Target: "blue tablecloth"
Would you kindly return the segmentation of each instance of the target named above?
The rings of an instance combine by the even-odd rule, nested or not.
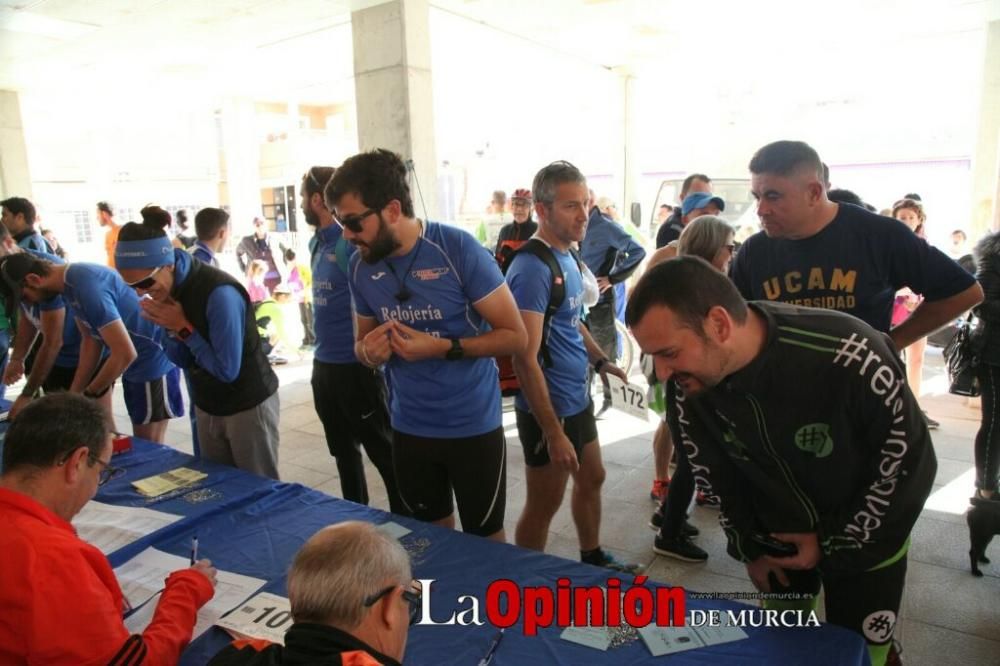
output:
[[[508,577],[522,586],[545,585],[554,588],[558,577],[569,577],[573,585],[606,585],[609,571],[568,560],[489,541],[389,514],[327,495],[296,484],[280,483],[195,459],[168,448],[136,440],[133,451],[115,457],[115,464],[126,468],[128,473],[100,490],[97,500],[122,505],[140,505],[186,516],[182,520],[110,555],[116,566],[149,545],[185,558],[189,554],[191,534],[198,532],[200,556],[209,558],[219,568],[268,580],[263,590],[286,596],[285,574],[295,552],[307,538],[323,526],[347,520],[364,520],[377,523],[392,520],[414,530],[402,538],[403,544],[428,541],[413,559],[414,576],[434,580],[430,598],[435,621],[444,621],[454,612],[468,608],[471,602],[457,603],[466,594],[478,598],[481,618],[486,621],[485,590],[491,581]],[[754,664],[791,663],[830,664],[864,664],[869,659],[861,636],[841,628],[825,625],[819,628],[744,628],[750,639],[670,656],[671,664],[727,663]],[[509,664],[652,664],[654,659],[641,640],[604,652],[560,640],[561,628],[540,629],[537,637],[524,636],[519,623],[507,631],[494,662],[498,666]],[[477,664],[497,631],[487,623],[482,626],[413,626],[409,633],[405,664]],[[192,490],[152,502],[135,494],[130,482],[180,465],[208,471],[209,477]],[[182,656],[182,665],[203,664],[231,639],[221,629],[213,628],[192,643]],[[688,600],[688,609],[747,609],[737,602]],[[202,500],[192,503],[187,492]],[[632,583],[622,578],[623,590]]]

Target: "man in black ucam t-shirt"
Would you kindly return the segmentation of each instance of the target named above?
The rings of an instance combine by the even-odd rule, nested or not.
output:
[[[749,164],[752,190],[763,230],[747,239],[731,265],[731,278],[746,300],[768,300],[841,311],[856,316],[879,331],[887,332],[899,350],[941,327],[981,301],[984,295],[973,277],[950,258],[912,233],[904,224],[848,204],[829,202],[822,176],[822,164],[816,152],[804,142],[779,141],[760,148]],[[925,299],[904,323],[889,330],[895,292],[905,286]]]

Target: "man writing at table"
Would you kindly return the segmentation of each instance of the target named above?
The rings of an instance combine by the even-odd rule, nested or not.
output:
[[[288,591],[294,623],[286,633],[284,646],[261,640],[237,640],[222,650],[209,662],[209,666],[267,666],[309,664],[356,666],[398,665],[402,661],[409,627],[418,617],[421,605],[418,584],[411,579],[411,569],[407,553],[397,541],[368,523],[349,521],[322,529],[312,536],[296,555],[288,575]]]
[[[100,405],[76,394],[61,393],[43,397],[24,408],[8,429],[3,449],[3,474],[0,478],[0,551],[5,559],[0,570],[0,664],[100,664],[129,665],[176,664],[182,649],[190,641],[198,609],[213,597],[216,572],[207,559],[198,562],[189,569],[170,574],[150,625],[142,634],[130,635],[121,618],[126,608],[121,589],[104,554],[78,538],[70,522],[102,485],[120,471],[111,465],[112,444]]]

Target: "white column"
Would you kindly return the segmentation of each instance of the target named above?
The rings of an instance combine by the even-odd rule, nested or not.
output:
[[[361,151],[384,147],[400,154],[404,160],[413,160],[419,189],[411,176],[410,184],[417,217],[437,218],[437,173],[432,100],[429,24],[429,6],[427,0],[394,0],[390,2],[352,13],[358,142]]]
[[[32,185],[20,109],[18,92],[2,90],[0,94],[0,194],[0,198],[17,196],[32,199]]]
[[[224,104],[221,117],[223,160],[225,171],[225,196],[221,202],[229,204],[234,237],[251,233],[253,218],[261,215],[260,168],[260,138],[256,132],[254,102],[246,99],[229,99]]]
[[[976,237],[987,231],[1000,229],[1000,19],[987,23],[985,53],[978,121],[978,128],[972,163],[972,236]]]

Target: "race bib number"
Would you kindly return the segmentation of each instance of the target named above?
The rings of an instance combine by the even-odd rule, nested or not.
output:
[[[293,623],[289,599],[269,593],[261,593],[248,600],[241,606],[219,620],[216,624],[239,638],[262,639],[284,645],[284,635]]]
[[[647,422],[648,420],[647,402],[644,389],[634,384],[625,382],[616,376],[608,374],[607,378],[611,394],[612,407]]]

